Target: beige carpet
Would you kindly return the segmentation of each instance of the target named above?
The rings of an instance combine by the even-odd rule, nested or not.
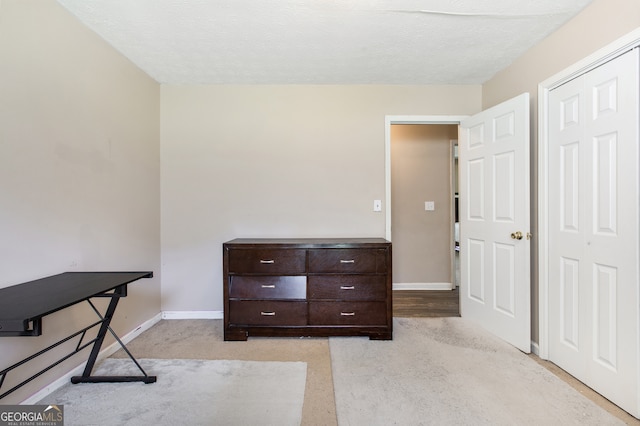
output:
[[[337,425],[328,338],[250,338],[245,342],[223,342],[223,327],[222,320],[162,320],[126,345],[137,358],[233,360],[302,362],[307,363],[307,376],[301,424],[305,426],[310,425],[330,426]],[[123,350],[114,353],[113,358],[127,358]]]
[[[268,362],[227,360],[141,359],[140,364],[149,375],[157,375],[157,382],[152,384],[130,383],[68,384],[37,403],[48,405],[64,405],[64,423],[68,426],[101,426],[245,425],[298,426],[301,421],[306,375],[306,364],[301,362]],[[126,359],[106,359],[96,370],[95,375],[140,375],[134,363]]]
[[[260,361],[298,361],[307,363],[307,378],[301,424],[305,426],[310,425],[330,426],[337,425],[337,419],[332,370],[328,338],[250,338],[245,342],[224,342],[222,336],[222,320],[162,320],[127,345],[137,358],[178,359],[243,360]],[[562,377],[570,383],[579,394],[586,395],[627,424],[640,425],[639,422],[548,362],[543,361],[534,356],[527,356],[529,360],[545,366],[546,372],[551,368],[557,376]],[[386,364],[396,359],[401,353],[401,343],[408,339],[403,326],[396,325],[393,342],[369,341],[365,338],[346,338],[345,341],[353,341],[368,348],[385,347],[394,355],[387,359],[383,358],[372,368],[383,371],[387,368]],[[414,363],[405,367],[410,374],[414,365],[419,365],[429,358],[432,349],[427,348],[416,355],[414,348],[409,351],[416,359]],[[481,345],[485,335],[481,332],[478,336],[471,336],[466,346]],[[527,407],[530,392],[516,397],[515,402],[518,406]],[[463,354],[468,353],[463,344],[449,345],[454,358],[458,349]],[[408,410],[406,404],[399,406],[388,420],[390,424],[394,424],[395,414]],[[364,388],[358,391],[358,395],[373,389],[368,382]],[[441,320],[436,318],[416,318],[415,320],[429,322]],[[112,358],[126,358],[124,351],[118,351]],[[350,359],[357,363],[357,354],[351,354]],[[397,325],[402,324],[406,319],[395,319]],[[434,377],[438,377],[448,372],[436,372]],[[456,411],[450,411],[449,415],[454,416]],[[514,349],[507,345],[506,350]],[[440,341],[446,337],[441,335]]]
[[[394,340],[377,342],[362,338],[330,338],[330,343],[338,421],[340,426],[409,425],[613,425],[625,424],[593,403],[526,355],[492,335],[460,318],[395,318],[394,323]]]

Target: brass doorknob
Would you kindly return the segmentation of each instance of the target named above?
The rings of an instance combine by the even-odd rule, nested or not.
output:
[[[521,231],[517,231],[510,234],[512,239],[521,240],[523,237],[523,235]]]

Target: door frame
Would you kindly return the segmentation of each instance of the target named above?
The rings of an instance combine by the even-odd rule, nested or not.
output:
[[[385,211],[385,236],[388,241],[392,241],[391,218],[391,126],[395,124],[412,124],[435,125],[458,125],[470,116],[428,115],[429,116],[415,115],[387,115],[385,118]],[[450,250],[451,266],[453,269],[455,260],[453,250],[454,250],[453,233],[454,229],[453,216],[451,216],[451,227]],[[452,278],[452,285],[455,286],[455,275]],[[393,289],[400,289],[396,287]]]
[[[537,179],[538,187],[538,271],[539,319],[538,354],[541,359],[549,359],[549,316],[548,303],[549,291],[548,268],[548,251],[549,231],[548,226],[549,210],[548,195],[549,191],[548,172],[548,126],[549,92],[563,84],[603,64],[627,51],[640,46],[640,29],[636,29],[560,72],[545,80],[538,85],[538,175]]]
[[[459,206],[459,193],[455,191],[459,184],[459,177],[457,172],[458,158],[458,146],[459,138],[450,140],[450,159],[449,159],[451,170],[450,177],[451,199],[450,206],[452,214],[452,220],[454,228],[453,243],[453,263],[451,267],[452,281],[452,290],[454,290],[461,284],[456,279],[456,273],[458,268],[456,266],[457,261],[456,258],[460,253],[456,251],[455,225],[460,220],[456,221],[456,206]]]

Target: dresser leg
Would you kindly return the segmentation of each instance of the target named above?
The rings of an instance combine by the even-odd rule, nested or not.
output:
[[[392,332],[384,332],[386,333],[382,333],[370,334],[369,337],[370,340],[392,340]]]
[[[247,331],[241,330],[225,330],[224,333],[224,341],[247,341],[248,335]]]

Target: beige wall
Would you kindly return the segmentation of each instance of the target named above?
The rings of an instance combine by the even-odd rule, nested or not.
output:
[[[434,284],[451,283],[452,228],[451,147],[451,139],[458,139],[458,125],[405,125],[393,124],[391,128],[391,213],[393,248],[393,282],[405,284]],[[425,211],[424,201],[435,201],[435,211]]]
[[[483,85],[483,108],[487,108],[524,92],[531,93],[531,107],[532,113],[531,134],[532,230],[534,237],[532,247],[533,262],[532,267],[532,339],[538,341],[538,268],[537,249],[535,235],[537,231],[537,132],[538,84],[640,26],[640,0],[594,0],[587,8],[557,31],[527,52],[510,66]]]
[[[536,105],[538,84],[640,26],[640,2],[636,0],[594,0],[588,7],[558,30],[528,51],[510,66],[498,73],[490,80],[483,85],[483,110],[525,92],[532,94],[532,104]]]
[[[373,199],[382,199],[385,211],[385,115],[462,115],[476,113],[480,108],[480,86],[284,86],[162,86],[162,168],[162,215],[163,311],[222,311],[222,242],[237,237],[385,237],[385,212],[373,212]]]
[[[0,288],[70,270],[153,270],[157,277],[131,285],[129,296],[121,301],[112,327],[120,334],[125,334],[160,312],[159,135],[159,86],[71,16],[55,0],[0,0]],[[0,337],[0,371],[97,318],[85,303],[45,317],[41,337]],[[1,400],[5,404],[22,401],[39,389],[86,360],[86,354],[75,356],[25,387]],[[7,376],[3,391],[36,370],[35,365],[45,365],[61,356],[58,351],[56,358],[47,355],[23,369]]]

